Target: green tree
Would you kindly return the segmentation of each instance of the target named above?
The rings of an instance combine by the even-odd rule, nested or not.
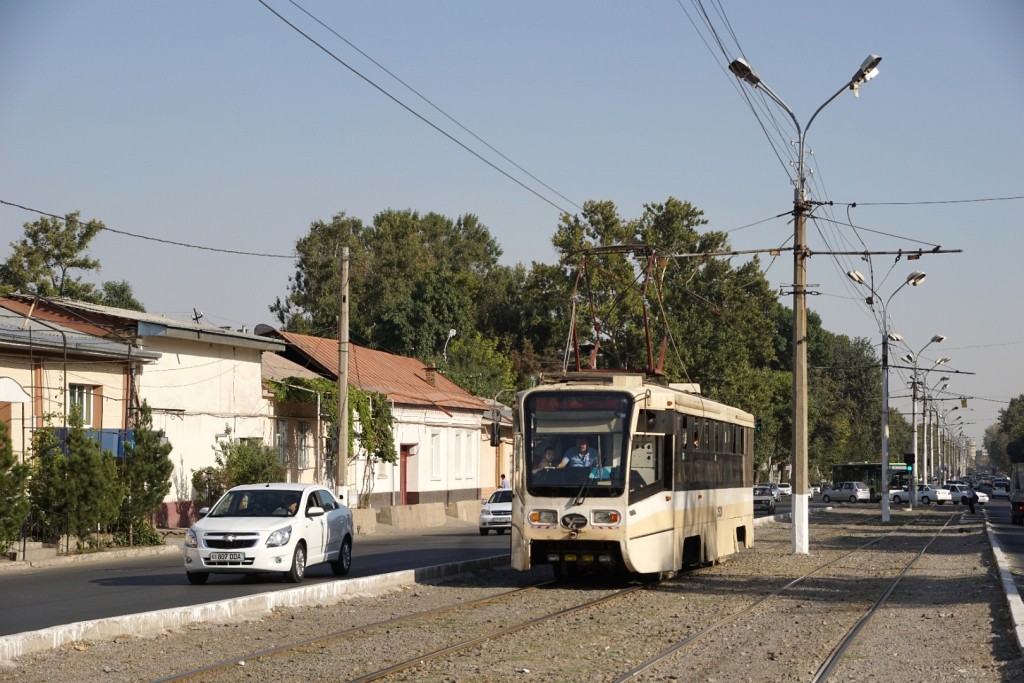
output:
[[[157,513],[170,490],[174,465],[169,456],[173,446],[164,438],[164,433],[152,429],[152,410],[144,401],[136,416],[132,441],[125,444],[125,452],[121,470],[121,478],[126,487],[126,494],[122,503],[120,513],[121,522],[127,527],[128,545],[136,545],[136,528],[149,526],[148,518]]]
[[[29,500],[27,488],[28,478],[28,465],[18,462],[13,452],[12,443],[7,423],[0,419],[0,553],[7,553],[14,541],[20,537],[22,526],[29,513]]]
[[[79,219],[79,212],[72,212],[61,219],[44,216],[37,221],[24,224],[24,237],[19,241],[11,244],[12,252],[0,267],[0,289],[4,293],[21,292],[50,297],[62,297],[98,303],[101,295],[94,285],[83,281],[78,272],[87,273],[100,270],[100,262],[86,255],[89,243],[105,226],[95,219],[83,224]]]
[[[484,338],[477,330],[470,330],[468,335],[455,337],[448,348],[448,359],[439,365],[447,377],[469,392],[477,396],[493,397],[500,391],[514,387],[511,361],[499,351],[497,340]]]
[[[70,428],[67,433],[67,473],[66,488],[68,499],[68,530],[78,536],[80,544],[84,544],[89,535],[98,531],[106,531],[116,520],[126,491],[119,477],[116,460],[112,453],[102,450],[99,443],[87,433],[82,424],[82,420],[78,407],[73,405],[69,419]]]
[[[999,411],[999,423],[1001,432],[1005,435],[1005,453],[1011,463],[1024,463],[1024,393],[1020,396],[1011,399],[1007,407]]]
[[[144,305],[135,298],[131,285],[126,281],[108,281],[102,283],[101,303],[106,306],[142,312],[146,311]]]
[[[286,468],[280,461],[275,449],[259,441],[230,441],[230,430],[226,425],[227,440],[219,443],[214,447],[216,465],[221,471],[219,478],[225,489],[245,484],[285,481],[287,476]]]
[[[31,503],[32,536],[45,542],[56,542],[66,533],[70,501],[68,493],[67,470],[67,457],[61,446],[56,430],[51,425],[51,418],[46,416],[46,426],[33,431],[31,437],[31,449],[29,490]]]

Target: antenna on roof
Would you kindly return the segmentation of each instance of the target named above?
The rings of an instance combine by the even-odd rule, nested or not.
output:
[[[203,313],[194,308],[193,309],[193,320],[197,325],[202,318],[203,316]]]

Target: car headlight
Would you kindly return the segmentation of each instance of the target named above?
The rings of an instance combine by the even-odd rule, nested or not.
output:
[[[618,524],[621,519],[620,513],[615,510],[594,510],[592,513],[592,524]]]
[[[554,510],[531,510],[529,514],[529,521],[533,524],[548,525],[557,523],[557,512]]]
[[[293,527],[289,526],[275,531],[269,535],[266,543],[267,547],[275,547],[287,545],[289,542]]]
[[[197,548],[199,544],[198,543],[198,537],[194,530],[190,528],[187,532],[184,543],[186,547],[193,548]]]

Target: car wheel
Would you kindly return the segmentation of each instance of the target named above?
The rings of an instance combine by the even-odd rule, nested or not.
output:
[[[855,503],[857,502],[857,498],[856,495],[851,495],[849,499],[850,504],[851,503]]]
[[[829,495],[823,495],[822,497],[822,501],[823,503],[827,503],[831,502],[831,499]]]
[[[479,532],[481,536],[485,536],[489,534],[489,529],[485,528],[481,528],[480,527]]]
[[[194,585],[198,585],[205,584],[209,577],[209,572],[186,572],[186,575],[189,582]]]
[[[351,568],[352,558],[352,541],[350,537],[346,537],[343,541],[340,549],[338,559],[331,563],[332,571],[335,576],[343,576],[348,575]]]
[[[295,549],[290,570],[285,573],[285,577],[289,582],[296,583],[300,582],[304,577],[306,566],[306,549],[304,544],[300,541]]]
[[[926,505],[930,504],[930,500],[928,496],[923,496],[921,500],[922,504]]]
[[[902,498],[898,495],[894,495],[896,496],[893,496],[892,502],[897,505],[902,503]]]

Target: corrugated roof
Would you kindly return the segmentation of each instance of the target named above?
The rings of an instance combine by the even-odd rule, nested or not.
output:
[[[397,403],[483,411],[489,409],[486,404],[438,372],[433,371],[433,385],[429,380],[428,366],[416,359],[370,349],[349,343],[349,383],[361,389],[386,395]],[[295,350],[315,363],[327,374],[337,378],[339,345],[337,339],[328,339],[275,330],[274,332],[290,344]]]
[[[36,317],[45,317],[69,327],[92,334],[99,335],[112,333],[116,335],[130,334],[125,323],[132,323],[137,336],[162,336],[189,339],[202,339],[224,344],[268,350],[275,350],[279,348],[273,341],[250,333],[187,321],[179,320],[165,316],[62,298],[48,298],[36,299],[30,295],[12,294],[7,297],[11,309],[24,313],[31,309]],[[112,325],[111,320],[120,322]]]

